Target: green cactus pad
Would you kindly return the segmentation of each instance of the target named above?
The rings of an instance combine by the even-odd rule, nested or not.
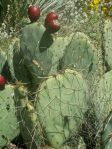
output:
[[[105,53],[105,58],[110,68],[112,69],[112,62],[111,58],[112,52],[112,20],[111,19],[107,19],[106,21],[105,19],[104,28],[104,39]]]
[[[83,33],[79,32],[77,32],[73,37],[70,43],[67,47],[65,51],[65,53],[62,61],[63,67],[68,68],[72,68],[70,67],[80,70],[84,74],[86,78],[91,80],[92,79],[92,75],[93,75],[96,69],[97,60],[96,51],[97,51],[95,47],[93,45],[89,38]]]
[[[14,91],[12,86],[8,85],[6,85],[5,89],[2,91],[0,91],[0,148],[1,148],[6,145],[12,140],[16,137],[17,137],[20,131],[19,130],[19,124],[16,117],[16,111],[14,101]]]
[[[111,115],[112,111],[112,71],[110,71],[105,74],[104,75],[99,82],[96,88],[96,91],[93,97],[94,106],[94,110],[96,114],[97,119],[96,126],[99,132],[103,131],[102,132],[101,134],[102,136],[102,149],[107,149],[112,143],[110,138],[109,140],[110,135],[112,131],[112,113]]]
[[[30,86],[31,80],[29,72],[25,66],[23,60],[24,59],[21,53],[20,48],[20,40],[18,39],[16,39],[14,45],[12,46],[10,46],[12,53],[13,54],[9,56],[8,63],[9,64],[11,73],[14,78],[15,79],[20,80],[18,81],[22,81],[21,82],[26,84],[28,88],[32,86]]]
[[[73,142],[74,140],[75,142],[75,137],[77,136],[78,130],[80,127],[83,121],[84,114],[87,110],[88,100],[88,93],[86,83],[82,77],[78,72],[71,70],[67,69],[61,74],[59,74],[55,76],[51,76],[41,84],[38,93],[36,107],[40,120],[44,130],[45,130],[47,138],[52,147],[59,149],[65,143],[66,145],[68,138],[74,136]],[[75,143],[76,147],[77,145],[77,141]]]
[[[112,110],[112,98],[111,100],[112,96],[111,98],[112,94],[112,71],[110,71],[106,73],[99,82],[96,88],[93,98],[94,105],[94,109],[96,116],[97,120],[96,123],[96,127],[99,132],[102,131],[103,127],[105,127],[106,124],[107,126],[107,124],[106,120]],[[108,130],[108,127],[107,128]]]
[[[54,38],[54,41],[51,47],[50,48],[51,51],[53,55],[52,62],[52,66],[50,71],[49,74],[52,74],[57,72],[61,69],[59,65],[61,65],[59,63],[64,54],[65,50],[67,46],[70,42],[72,38],[73,34],[69,35],[71,36],[62,37],[58,37]]]
[[[107,72],[104,76],[103,76],[99,82],[98,87],[97,85],[95,96],[94,94],[93,100],[95,104],[95,109],[96,109],[95,111],[97,116],[100,121],[101,125],[102,123],[107,117],[112,109],[112,98],[111,100],[112,92],[112,71]]]
[[[45,31],[45,29],[42,25],[35,23],[34,23],[25,27],[23,30],[21,41],[21,51],[23,55],[22,55],[24,60],[24,64],[26,65],[33,76],[42,76],[46,75],[51,66],[52,57],[52,53],[48,50],[47,50],[50,45],[51,45],[53,41],[51,36],[47,37],[47,35]]]

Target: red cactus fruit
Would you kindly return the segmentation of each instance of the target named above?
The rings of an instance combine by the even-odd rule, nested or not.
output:
[[[55,12],[52,12],[48,13],[48,15],[46,17],[45,21],[45,25],[46,29],[50,31],[51,33],[55,33],[56,32],[60,29],[60,25],[58,20],[58,16]]]
[[[58,16],[55,12],[52,12],[48,13],[46,17],[46,20],[49,24],[49,21],[54,20],[58,20]]]
[[[37,6],[29,6],[28,9],[28,15],[31,22],[35,22],[39,19],[40,15],[40,8]]]
[[[5,88],[6,80],[4,76],[0,75],[0,90],[3,90]]]
[[[50,32],[53,33],[57,32],[60,28],[60,24],[59,24],[58,20],[52,20],[50,21],[49,21],[48,25],[47,25]]]

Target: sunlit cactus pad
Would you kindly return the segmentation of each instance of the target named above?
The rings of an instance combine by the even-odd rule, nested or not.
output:
[[[95,106],[96,111],[95,109],[95,111],[97,116],[101,126],[102,124],[103,126],[103,123],[110,113],[112,109],[112,71],[110,71],[105,74],[104,75],[99,82],[96,88],[96,91],[93,97],[93,99]]]
[[[101,148],[104,149],[111,149],[112,143],[111,139],[112,125],[112,71],[110,71],[105,74],[104,75],[99,82],[96,88],[95,93],[93,97],[94,107],[97,118],[96,125],[97,128],[100,135],[100,132],[102,132],[101,135],[102,141]]]
[[[51,76],[43,82],[40,86],[37,96],[36,105],[36,109],[38,113],[38,115],[44,130],[47,138],[52,147],[57,148],[63,147],[63,145],[68,143],[70,146],[69,138],[74,136],[74,139],[72,140],[75,148],[76,146],[77,148],[77,140],[75,143],[75,137],[77,136],[78,130],[81,126],[82,122],[83,122],[84,114],[87,110],[88,106],[88,92],[85,80],[82,78],[81,74],[75,71],[68,69],[61,74],[58,74],[54,76]]]
[[[88,38],[88,36],[83,33],[79,32],[77,32],[72,38],[70,43],[66,48],[65,53],[63,57],[62,63],[63,67],[68,68],[73,68],[79,70],[84,74],[85,78],[89,79],[91,80],[97,68],[97,50],[93,44],[92,45],[92,41]]]
[[[108,19],[106,20],[105,21],[104,34],[104,38],[105,42],[104,47],[105,45],[105,58],[110,68],[112,69],[112,62],[111,58],[112,52],[112,20],[110,19]]]

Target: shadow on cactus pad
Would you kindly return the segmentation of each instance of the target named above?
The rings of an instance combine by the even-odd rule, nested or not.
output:
[[[43,52],[49,48],[53,43],[53,39],[50,33],[49,35],[47,31],[45,31],[41,39],[39,44],[39,48],[40,52]],[[48,39],[50,40],[47,40]]]

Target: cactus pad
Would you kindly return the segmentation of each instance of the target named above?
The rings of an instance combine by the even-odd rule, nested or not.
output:
[[[78,70],[82,71],[82,72],[85,76],[87,79],[91,79],[96,69],[97,60],[96,51],[97,51],[95,47],[93,45],[90,40],[85,34],[78,32],[73,36],[73,37],[70,43],[67,47],[65,51],[65,53],[62,61],[63,67],[68,68],[74,68]]]
[[[112,92],[112,71],[110,71],[106,73],[99,82],[99,83],[96,89],[97,93],[96,91],[93,101],[94,100],[96,110],[95,110],[99,120],[100,120],[101,125],[102,123],[107,117],[111,111],[112,109],[111,104],[112,106],[112,98],[111,100]]]
[[[95,112],[97,117],[97,121],[98,123],[96,125],[99,132],[103,131],[102,132],[101,134],[102,136],[102,149],[106,149],[110,147],[112,143],[111,141],[111,137],[112,127],[111,128],[112,122],[112,71],[110,71],[105,74],[104,75],[99,82],[98,87],[97,85],[96,91],[93,97],[93,101],[95,105],[94,108],[95,108]]]
[[[106,21],[105,19],[104,28],[104,38],[105,40],[104,41],[105,45],[104,43],[105,49],[105,58],[110,68],[112,69],[112,62],[111,58],[112,52],[112,20],[111,19],[107,19]]]
[[[7,144],[12,140],[18,135],[20,131],[19,130],[19,124],[16,117],[16,111],[14,101],[14,91],[12,86],[8,85],[6,85],[5,89],[2,91],[0,91],[0,148],[1,148]]]
[[[76,135],[77,137],[78,130],[81,125],[83,121],[84,114],[87,110],[88,98],[88,93],[86,83],[82,77],[78,72],[72,70],[67,69],[65,72],[56,76],[51,76],[41,84],[38,93],[36,108],[42,125],[46,133],[47,138],[52,147],[56,148],[60,148],[61,147],[65,144],[67,144],[67,140],[73,135],[74,137],[74,142],[75,140]]]

